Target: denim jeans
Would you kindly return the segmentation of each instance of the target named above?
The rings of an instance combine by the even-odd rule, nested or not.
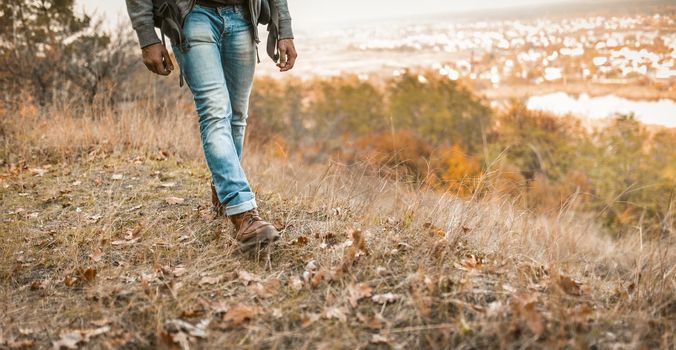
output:
[[[200,135],[203,149],[217,194],[228,216],[239,214],[257,207],[254,194],[247,179],[241,163],[249,99],[253,82],[256,60],[256,48],[246,8],[238,5],[232,5],[215,8],[196,5],[184,23],[185,47],[174,47],[174,52],[187,82],[193,94],[199,119]]]

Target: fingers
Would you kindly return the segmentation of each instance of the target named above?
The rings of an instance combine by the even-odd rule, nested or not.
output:
[[[287,56],[288,56],[287,60],[286,67],[282,68],[282,71],[286,71],[290,70],[294,67],[297,56],[297,54],[294,48],[292,46],[287,52]]]
[[[283,45],[279,47],[280,58],[280,62],[277,65],[280,69],[281,70],[283,71],[287,65],[287,49],[285,45]]]
[[[153,73],[165,76],[169,75],[174,68],[171,58],[167,50],[163,45],[158,43],[143,48],[142,52],[143,54],[143,61],[146,67]]]
[[[163,48],[162,53],[162,57],[164,65],[165,70],[167,70],[170,74],[174,69],[174,67],[170,56],[167,50]]]
[[[292,39],[284,39],[279,42],[280,61],[277,65],[282,73],[283,72],[290,70],[294,67],[297,55]]]

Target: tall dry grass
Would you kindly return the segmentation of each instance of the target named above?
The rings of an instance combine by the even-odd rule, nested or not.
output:
[[[127,265],[125,275],[141,274],[147,267],[181,260],[189,270],[173,304],[152,293],[125,308],[116,304],[96,304],[96,314],[122,313],[114,322],[135,335],[131,346],[156,346],[159,339],[151,340],[163,323],[210,293],[227,296],[223,301],[246,300],[246,289],[230,283],[209,292],[195,287],[204,273],[221,274],[232,272],[233,266],[267,276],[299,276],[308,262],[313,260],[320,269],[309,271],[312,277],[325,270],[328,282],[306,287],[307,293],[294,293],[288,287],[273,301],[258,301],[265,307],[283,307],[285,314],[280,317],[261,317],[252,321],[252,328],[223,332],[205,341],[207,347],[234,341],[246,347],[296,347],[323,343],[337,349],[359,346],[370,331],[350,323],[320,321],[301,327],[307,315],[341,303],[343,289],[352,282],[365,281],[379,293],[389,291],[405,295],[407,301],[380,310],[392,322],[386,333],[392,342],[414,347],[502,347],[507,348],[600,346],[610,348],[673,347],[676,318],[676,257],[671,236],[662,241],[646,241],[639,235],[614,240],[604,235],[593,219],[565,210],[554,216],[543,216],[516,209],[509,197],[493,196],[465,201],[453,195],[430,191],[415,185],[374,177],[372,171],[333,162],[309,166],[274,156],[276,150],[251,146],[245,162],[256,190],[262,193],[264,211],[287,227],[285,246],[275,254],[272,265],[241,261],[230,245],[224,248],[206,237],[215,229],[210,223],[200,224],[203,217],[181,213],[181,209],[152,213],[143,244],[112,253],[119,261],[138,261]],[[59,163],[62,167],[87,161],[102,173],[110,161],[96,159],[175,158],[188,163],[189,170],[203,168],[195,118],[189,103],[180,100],[158,109],[151,99],[113,109],[52,106],[40,110],[27,104],[16,111],[3,111],[1,127],[5,168],[3,180],[9,190],[29,180],[21,169]],[[5,329],[14,329],[23,323],[61,328],[60,319],[85,321],[90,310],[77,308],[86,304],[84,295],[69,295],[58,282],[53,284],[46,310],[55,316],[45,322],[37,311],[11,314],[16,325],[0,317]],[[340,241],[351,238],[342,233],[352,229],[363,230],[370,253],[346,276],[329,277],[332,267],[341,263],[349,246],[322,247],[318,238],[333,234]],[[90,226],[68,231],[75,240],[62,239],[57,247],[62,251],[46,278],[56,281],[75,264],[87,264],[88,249],[78,244],[99,229]],[[7,304],[30,303],[34,295],[22,285],[34,281],[13,277],[13,263],[8,261],[1,266],[5,308],[15,310]],[[100,225],[109,241],[128,228],[116,215],[131,216],[121,209],[106,210],[95,200],[87,210],[106,212]],[[583,280],[582,296],[574,299],[557,289],[562,275]],[[206,184],[180,178],[188,183],[179,193],[206,202]],[[139,187],[131,194],[125,205],[146,205],[154,189]],[[4,253],[25,251],[27,242],[3,232]],[[95,293],[129,287],[114,280],[102,280]],[[11,223],[13,231],[26,232],[26,239],[35,239],[29,223]],[[185,230],[191,230],[197,243],[176,248]],[[16,210],[10,199],[19,198],[5,191],[2,214]],[[297,248],[290,244],[300,237],[310,237],[311,243]],[[135,164],[116,165],[117,171],[135,172]],[[118,269],[98,263],[99,275]],[[417,280],[429,281],[435,288],[420,289]],[[139,318],[134,313],[149,307],[155,310]],[[537,326],[538,319],[546,330],[533,336]],[[187,169],[163,169],[184,175]],[[69,218],[54,214],[55,222]],[[583,306],[591,308],[583,313],[577,309]],[[539,318],[533,318],[532,302]],[[150,263],[138,257],[153,257]],[[334,334],[333,344],[325,335]],[[152,171],[144,168],[138,176]]]

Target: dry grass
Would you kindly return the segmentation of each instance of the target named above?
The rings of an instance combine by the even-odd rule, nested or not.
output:
[[[4,170],[0,178],[0,241],[0,347],[27,345],[48,348],[67,334],[90,348],[142,348],[190,346],[196,348],[658,348],[673,348],[676,312],[673,241],[642,242],[639,235],[619,241],[604,237],[591,220],[566,212],[553,219],[515,210],[506,199],[464,202],[451,196],[421,190],[407,184],[369,177],[362,171],[333,163],[310,167],[270,156],[264,151],[250,152],[245,161],[265,216],[284,229],[283,240],[272,250],[253,257],[237,253],[226,222],[213,217],[208,207],[208,174],[202,162],[194,122],[186,106],[178,116],[171,116],[172,105],[156,118],[147,118],[147,107],[138,105],[110,115],[74,117],[70,111],[54,110],[49,123],[29,109],[2,117]],[[183,320],[196,327],[185,326],[171,320]]]

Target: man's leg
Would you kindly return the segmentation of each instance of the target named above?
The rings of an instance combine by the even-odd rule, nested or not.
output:
[[[240,163],[238,148],[234,141],[231,123],[233,112],[222,63],[220,46],[223,29],[223,20],[217,10],[196,6],[186,20],[184,31],[189,47],[184,52],[175,47],[175,53],[187,82],[193,93],[199,117],[200,133],[203,148],[219,200],[226,208],[226,214],[230,216],[243,213],[256,208],[256,202]]]
[[[222,62],[233,112],[231,124],[233,140],[238,153],[241,160],[248,114],[249,100],[253,83],[256,61],[256,50],[250,22],[247,18],[248,14],[243,6],[224,7],[222,13],[226,30],[223,35],[221,44]]]

